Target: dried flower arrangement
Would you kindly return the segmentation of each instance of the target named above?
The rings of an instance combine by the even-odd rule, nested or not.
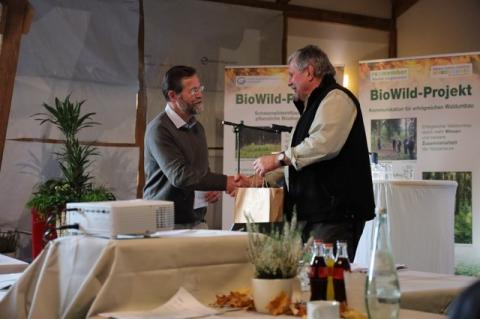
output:
[[[281,229],[275,228],[268,234],[260,234],[257,224],[253,223],[251,217],[247,217],[248,245],[248,256],[255,268],[255,278],[264,279],[269,279],[292,278],[296,276],[300,262],[306,252],[309,248],[311,240],[304,246],[302,239],[302,228],[298,227],[295,213],[290,222],[285,222]]]

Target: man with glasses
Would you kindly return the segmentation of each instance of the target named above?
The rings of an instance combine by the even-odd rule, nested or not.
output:
[[[144,164],[146,180],[144,191],[144,199],[173,201],[175,206],[175,228],[206,228],[205,217],[207,204],[217,202],[221,191],[225,190],[230,194],[234,192],[236,187],[245,182],[244,178],[235,177],[211,172],[209,168],[207,143],[204,128],[194,117],[203,111],[202,93],[204,89],[194,68],[186,66],[174,66],[165,73],[162,85],[162,91],[167,101],[165,111],[160,113],[148,124],[145,135],[145,141]]]
[[[283,152],[277,155],[269,155],[258,158],[254,163],[255,172],[262,176],[283,166],[287,193],[284,211],[287,215],[295,205],[299,221],[305,223],[304,234],[305,239],[311,234],[316,238],[328,242],[339,240],[347,240],[349,258],[353,261],[356,249],[366,221],[374,217],[374,200],[368,149],[360,106],[358,100],[350,91],[335,82],[335,70],[325,53],[315,46],[309,45],[293,53],[288,60],[289,79],[288,84],[293,90],[295,95],[295,105],[300,113],[300,117],[292,134],[289,147]],[[273,183],[276,175],[272,172],[265,177],[269,183]]]

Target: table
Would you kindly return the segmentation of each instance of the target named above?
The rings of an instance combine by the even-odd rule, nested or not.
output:
[[[248,287],[254,271],[246,255],[248,239],[246,233],[200,230],[179,230],[164,233],[162,238],[115,240],[81,236],[64,237],[51,242],[26,270],[0,303],[0,314],[6,318],[98,318],[98,313],[107,312],[152,309],[165,302],[182,286],[204,304],[213,303],[216,294]],[[423,273],[407,270],[398,272],[403,295],[401,307],[410,310],[425,310],[441,313],[454,296],[477,278]],[[441,317],[402,310],[402,318],[432,319]],[[246,313],[247,316],[262,316],[255,313]]]
[[[401,309],[399,319],[446,319],[447,317],[443,315],[436,314],[409,310]],[[272,318],[279,319],[290,318],[288,319],[297,318],[297,319],[300,317],[286,316],[276,316],[262,315],[257,313],[251,312],[247,312],[243,311],[241,312],[237,312],[227,313],[221,317],[226,318],[236,318],[257,319]],[[218,318],[218,316],[207,317],[213,319]]]
[[[376,207],[383,207],[387,209],[393,253],[396,263],[406,264],[409,269],[437,273],[454,274],[454,219],[455,197],[457,183],[453,181],[414,180],[389,180],[387,181],[374,181],[374,191]],[[371,245],[373,237],[374,221],[368,221],[366,225],[358,246],[355,258],[355,263],[369,265]]]
[[[404,309],[400,309],[400,314],[399,319],[447,319],[447,316],[438,314],[423,312],[415,311]]]
[[[434,313],[444,313],[449,305],[458,294],[467,287],[480,279],[475,277],[447,275],[407,270],[402,270],[398,272],[402,294],[401,305],[402,308]]]
[[[215,301],[215,293],[226,292],[248,286],[253,275],[253,268],[247,258],[247,245],[248,239],[246,233],[199,230],[179,230],[163,233],[161,238],[114,240],[81,236],[73,236],[61,238],[50,243],[25,272],[0,303],[0,314],[6,318],[91,318],[100,312],[151,309],[167,301],[181,285],[199,300],[207,304]]]
[[[22,261],[2,254],[0,254],[0,274],[16,273],[21,272],[27,268],[28,267],[28,263]]]
[[[466,288],[478,280],[478,277],[460,276],[422,272],[409,270],[399,270],[398,275],[401,293],[401,299],[400,308],[405,309],[431,313],[444,314],[452,301],[457,296]],[[361,272],[356,271],[349,274],[345,277],[347,288],[347,299],[352,307],[365,312],[365,290],[366,274]]]

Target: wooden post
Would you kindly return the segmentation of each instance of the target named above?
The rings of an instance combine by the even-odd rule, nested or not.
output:
[[[2,33],[3,35],[5,30],[6,12],[7,14],[6,1],[4,0],[0,0],[0,7],[2,10],[0,16],[0,36]],[[1,45],[0,47],[1,49]]]
[[[288,54],[287,50],[288,44],[288,18],[286,13],[284,11],[283,14],[283,24],[282,43],[282,63],[285,64],[287,63],[287,58],[288,58],[287,54]]]
[[[389,58],[396,58],[397,56],[397,38],[396,17],[397,19],[396,10],[397,2],[394,0],[393,2],[392,0],[391,15],[391,21],[389,33]]]
[[[147,95],[146,91],[145,78],[144,51],[144,13],[143,0],[139,0],[139,20],[138,43],[138,74],[139,88],[137,100],[135,135],[135,143],[139,148],[138,176],[137,181],[137,191],[136,195],[138,199],[143,197],[143,187],[145,183],[144,164],[144,136],[146,128]]]
[[[21,38],[24,26],[29,24],[25,22],[28,10],[28,0],[2,0],[3,7],[2,10],[2,20],[5,18],[5,20],[0,22],[3,27],[2,43],[0,57],[0,170],[5,146],[7,128],[12,98],[20,46]],[[3,14],[3,9],[7,13]]]

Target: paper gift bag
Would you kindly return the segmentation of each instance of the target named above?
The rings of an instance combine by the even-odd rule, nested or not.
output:
[[[234,223],[247,223],[246,214],[250,215],[254,222],[280,222],[283,218],[283,207],[284,193],[282,188],[238,188],[235,199],[234,218]]]

